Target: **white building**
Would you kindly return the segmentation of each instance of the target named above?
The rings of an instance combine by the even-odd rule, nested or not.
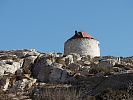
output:
[[[79,32],[75,31],[75,35],[66,41],[64,45],[64,54],[77,53],[81,55],[90,55],[91,57],[100,56],[100,46],[99,41],[98,41],[95,39],[90,35],[86,32]]]

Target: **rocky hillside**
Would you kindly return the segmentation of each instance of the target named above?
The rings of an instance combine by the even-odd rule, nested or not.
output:
[[[133,82],[133,57],[120,57],[106,56],[100,57],[90,58],[90,56],[80,56],[79,54],[75,54],[65,55],[61,53],[42,53],[37,51],[33,49],[29,50],[27,49],[23,49],[25,50],[16,50],[4,51],[0,51],[0,85],[2,98],[3,97],[18,100],[22,99],[31,98],[40,95],[41,91],[46,90],[46,88],[61,88],[61,90],[69,88],[74,88],[78,91],[80,90],[79,100],[85,96],[96,96],[100,94],[105,90],[109,88],[114,89],[125,89],[132,90]],[[64,100],[68,100],[70,99],[66,99]],[[4,98],[2,99],[5,100]]]

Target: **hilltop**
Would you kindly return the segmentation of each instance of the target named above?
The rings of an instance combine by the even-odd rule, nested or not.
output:
[[[130,92],[132,92],[133,80],[133,57],[125,57],[103,56],[91,58],[89,55],[84,56],[80,56],[79,54],[74,53],[67,55],[62,54],[64,53],[47,53],[39,52],[34,49],[26,49],[22,50],[18,50],[0,51],[0,82],[1,94],[0,96],[1,100],[10,99],[18,100],[23,99],[38,99],[49,100],[49,98],[59,98],[58,96],[60,96],[59,100],[63,100],[61,98],[64,98],[63,95],[68,96],[70,97],[68,98],[63,99],[66,100],[72,100],[72,98],[76,98],[76,100],[89,100],[86,98],[93,98],[93,100],[100,98],[104,99],[104,95],[106,100],[106,98],[110,97],[106,95],[114,95],[113,93],[117,94],[122,93],[120,94],[124,94],[119,97],[121,99],[127,99],[132,98],[132,96]],[[73,95],[71,93],[72,91]],[[51,97],[49,96],[52,95]],[[55,100],[57,99],[52,99]]]

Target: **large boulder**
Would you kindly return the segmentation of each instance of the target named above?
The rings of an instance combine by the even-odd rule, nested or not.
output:
[[[82,57],[78,54],[76,53],[72,53],[70,54],[74,57],[73,58],[74,63],[76,63],[81,60]]]
[[[99,60],[98,67],[113,67],[115,65],[115,61],[113,60]]]
[[[34,63],[34,64],[31,70],[32,70],[32,73],[33,77],[38,77],[41,71],[43,71],[43,69],[44,67],[46,72],[44,74],[47,72],[48,72],[47,69],[48,66],[52,64],[52,62],[48,56],[44,54],[40,54],[42,55],[38,56]],[[42,72],[42,75],[40,76],[44,76]]]
[[[72,55],[68,55],[65,57],[65,61],[66,65],[68,65],[72,63],[73,63],[73,56]]]
[[[52,82],[66,82],[69,77],[69,72],[70,74],[69,70],[67,70],[63,69],[61,64],[55,63],[54,63],[50,66],[51,68],[51,72],[49,76],[49,81]]]
[[[56,60],[56,62],[62,64],[63,66],[67,66],[72,63],[74,63],[73,59],[73,55],[69,55],[65,56],[65,55],[61,57],[57,57]]]
[[[18,62],[16,62],[12,60],[8,59],[9,60],[1,60],[0,63],[0,75],[4,75],[6,73],[10,73],[14,74],[16,71],[16,70],[21,68],[22,66],[22,61]]]
[[[31,56],[24,58],[23,65],[22,64],[23,72],[26,74],[31,74],[31,68],[34,63],[34,62],[37,57],[38,56]]]
[[[37,58],[33,67],[32,71],[32,75],[40,81],[43,82],[66,82],[69,77],[69,75],[70,71],[62,68],[63,66],[64,65],[55,62],[51,62],[53,61],[48,57],[42,54],[41,56]]]

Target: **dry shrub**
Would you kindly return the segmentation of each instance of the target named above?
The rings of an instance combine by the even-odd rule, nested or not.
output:
[[[1,90],[0,91],[0,100],[12,100],[10,96],[9,98],[9,94],[4,92]]]
[[[96,74],[100,72],[104,72],[102,73],[108,74],[113,71],[112,67],[108,67],[102,66],[104,67],[92,67],[89,72],[91,74]]]
[[[65,89],[53,88],[45,88],[47,89],[43,89],[39,94],[40,95],[32,95],[31,99],[32,97],[32,100],[95,100],[95,97],[91,96],[86,96],[84,99],[79,97],[81,97],[81,95],[80,91],[78,91],[75,89],[67,89],[69,88]]]
[[[97,99],[98,100],[129,100],[130,96],[130,94],[125,90],[116,90],[108,89],[106,90],[96,97]],[[132,99],[131,98],[131,100],[132,100]]]

